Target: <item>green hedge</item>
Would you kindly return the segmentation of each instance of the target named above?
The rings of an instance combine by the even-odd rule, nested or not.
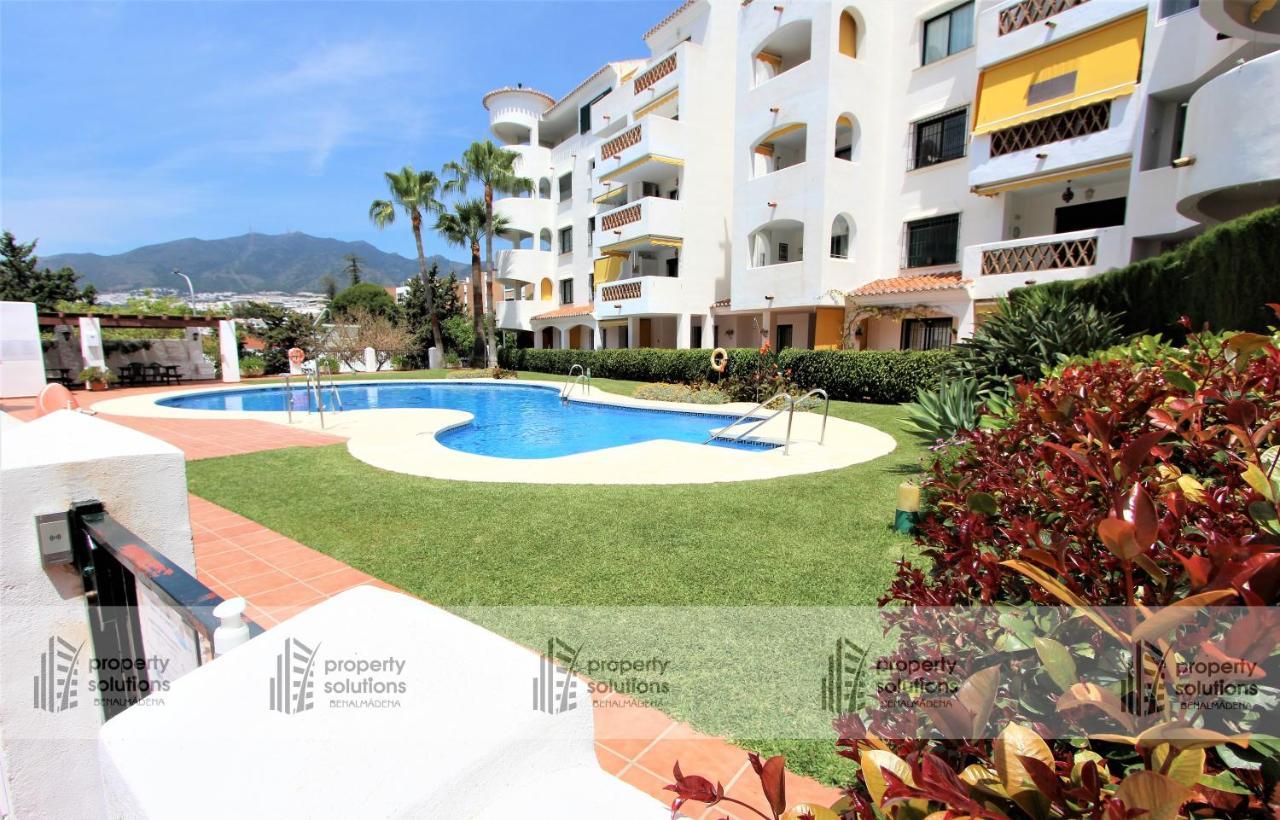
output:
[[[833,399],[894,403],[913,400],[919,387],[936,387],[951,355],[945,351],[820,351],[788,349],[780,353],[780,366],[791,370],[791,379],[804,389],[824,388]],[[716,380],[707,350],[637,349],[576,350],[522,349],[502,348],[499,361],[506,368],[565,375],[575,363],[590,369],[594,377],[652,382],[693,383]],[[724,376],[745,379],[754,374],[758,358],[756,349],[734,349],[729,351],[729,363]]]
[[[1219,225],[1174,250],[1088,279],[1071,282],[1046,283],[1035,288],[1063,290],[1108,312],[1120,313],[1126,334],[1159,333],[1181,344],[1186,332],[1176,323],[1183,314],[1191,318],[1195,328],[1207,323],[1215,330],[1262,331],[1276,320],[1266,303],[1280,302],[1280,207],[1270,207]]]

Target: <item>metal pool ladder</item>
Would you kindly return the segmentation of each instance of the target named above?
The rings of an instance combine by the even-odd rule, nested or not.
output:
[[[589,369],[584,369],[582,365],[578,364],[574,364],[570,369],[568,376],[572,379],[566,382],[560,393],[560,397],[562,401],[567,402],[575,387],[581,385],[585,394],[590,394],[591,382],[591,375]],[[575,379],[574,375],[575,369],[578,373]]]
[[[818,443],[823,446],[825,439],[825,430],[829,413],[829,397],[826,391],[821,389],[813,389],[797,400],[786,393],[779,393],[753,407],[730,424],[714,433],[703,443],[708,444],[717,439],[721,439],[732,442],[741,441],[744,437],[784,412],[788,413],[786,433],[783,446],[784,455],[788,455],[794,416],[797,405],[814,396],[820,396],[824,401],[823,419]],[[725,435],[728,431],[745,421],[759,410],[766,408],[779,398],[785,399],[784,404],[772,413],[741,432],[731,436]]]
[[[784,455],[789,451],[789,445],[791,438],[791,430],[796,406],[814,396],[820,396],[824,401],[823,418],[818,442],[820,446],[824,444],[825,438],[825,431],[829,414],[829,405],[830,401],[828,393],[822,389],[813,389],[798,399],[792,399],[787,427],[786,440],[784,447]]]

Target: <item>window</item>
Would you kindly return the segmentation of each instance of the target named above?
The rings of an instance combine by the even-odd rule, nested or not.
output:
[[[905,267],[910,268],[956,263],[958,256],[958,237],[959,213],[913,221],[907,224],[906,235],[906,254]]]
[[[587,222],[587,248],[593,248],[595,227],[596,221],[594,216],[589,216]]]
[[[579,122],[580,134],[586,134],[591,128],[591,112],[593,105],[605,96],[610,93],[611,88],[602,92],[580,108],[579,115]]]
[[[588,291],[591,296],[591,300],[594,301],[595,287],[595,276],[594,272],[588,274]]]
[[[831,236],[830,251],[830,256],[834,258],[848,259],[848,234],[835,234]]]
[[[654,182],[642,182],[642,197],[656,197],[660,195],[660,189],[658,184]]]
[[[1161,0],[1159,11],[1159,18],[1162,19],[1194,9],[1199,6],[1199,0]]]
[[[573,304],[573,280],[569,278],[561,280],[560,285],[560,289],[561,305],[567,305]]]
[[[924,25],[922,64],[928,64],[964,50],[973,45],[973,25],[974,3],[968,2],[926,21]]]
[[[1182,102],[1177,105],[1175,113],[1173,131],[1173,136],[1171,150],[1170,162],[1179,159],[1182,155],[1182,150],[1184,142],[1185,131],[1189,102]]]
[[[903,321],[900,348],[906,350],[920,350],[945,349],[951,347],[952,329],[952,320],[948,318],[927,318],[925,319],[907,319]]]
[[[784,263],[789,261],[789,244],[785,242],[779,242],[777,248],[777,261],[780,263]]]
[[[560,229],[559,234],[559,251],[562,255],[572,252],[572,226]]]
[[[558,181],[559,193],[559,197],[560,201],[567,201],[572,199],[572,172],[560,176]]]
[[[968,111],[966,107],[914,123],[913,156],[912,168],[920,168],[959,158],[965,156]]]

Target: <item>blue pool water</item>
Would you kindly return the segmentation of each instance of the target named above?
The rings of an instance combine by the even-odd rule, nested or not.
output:
[[[630,408],[573,401],[562,403],[557,389],[530,385],[474,384],[439,382],[384,382],[375,384],[341,384],[338,390],[344,410],[388,408],[442,408],[466,411],[474,415],[473,423],[439,433],[437,439],[445,446],[465,452],[509,458],[547,458],[660,439],[703,444],[712,430],[731,423],[735,416]],[[286,393],[283,387],[264,387],[240,390],[203,393],[161,400],[163,406],[205,410],[253,411],[283,411]],[[292,388],[293,412],[307,412],[308,398],[303,387]],[[717,441],[712,445],[754,450],[771,449],[768,445]],[[333,411],[332,397],[325,391],[325,411]]]

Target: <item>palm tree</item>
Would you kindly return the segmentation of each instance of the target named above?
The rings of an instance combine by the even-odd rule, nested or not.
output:
[[[473,180],[483,186],[483,204],[485,211],[485,255],[486,275],[484,289],[485,302],[488,307],[487,345],[490,365],[496,365],[497,348],[495,334],[496,316],[492,298],[494,265],[492,245],[494,234],[503,229],[495,227],[493,208],[494,193],[519,194],[532,192],[535,184],[529,179],[518,175],[513,168],[519,156],[516,152],[501,148],[489,140],[474,142],[463,154],[460,162],[449,162],[444,167],[444,173],[452,178],[445,183],[445,191],[463,194]]]
[[[489,223],[484,203],[476,198],[457,203],[452,213],[444,212],[439,215],[434,229],[450,243],[459,246],[469,247],[471,254],[471,285],[474,338],[472,354],[473,366],[486,359],[486,351],[484,302],[480,295],[483,281],[480,258],[480,236],[491,226],[496,233],[507,229],[508,223],[505,217],[497,216]]]
[[[439,318],[435,309],[432,287],[429,279],[422,239],[423,214],[441,213],[444,205],[435,197],[441,183],[433,171],[415,171],[412,166],[407,165],[397,172],[384,172],[391,198],[387,200],[374,200],[369,208],[369,217],[381,229],[395,221],[397,206],[409,216],[416,244],[421,280],[426,290],[427,310],[430,320],[434,345],[443,356],[444,348]]]

